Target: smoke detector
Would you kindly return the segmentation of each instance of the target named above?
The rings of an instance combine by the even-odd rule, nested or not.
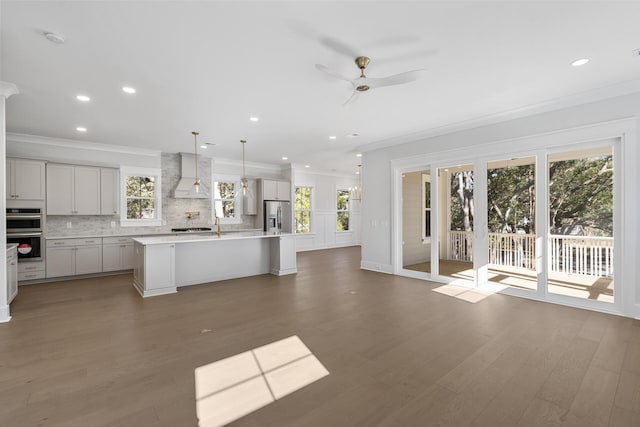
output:
[[[51,32],[44,32],[44,35],[46,39],[53,43],[58,44],[63,44],[65,41],[64,37],[58,34]]]

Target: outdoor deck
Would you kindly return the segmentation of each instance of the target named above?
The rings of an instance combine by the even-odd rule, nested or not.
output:
[[[555,272],[549,272],[548,289],[550,293],[607,302],[613,302],[614,280],[586,275]],[[488,278],[490,282],[507,286],[535,290],[537,286],[536,272],[532,270],[503,266],[489,265]],[[464,279],[473,280],[473,267],[472,262],[442,260],[439,265],[440,275]],[[424,272],[431,272],[431,262],[425,262],[412,265],[404,266],[405,269]]]

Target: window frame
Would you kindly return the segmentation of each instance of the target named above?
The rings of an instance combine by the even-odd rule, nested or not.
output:
[[[293,218],[293,222],[294,234],[298,235],[302,235],[309,234],[313,233],[313,211],[314,199],[313,201],[314,193],[314,187],[307,185],[296,185],[294,188]],[[300,188],[309,188],[309,209],[297,209],[295,204],[296,198],[296,192]],[[298,232],[296,225],[297,212],[308,212],[309,224],[309,230],[304,232]]]
[[[243,200],[241,188],[241,177],[237,175],[212,174],[211,183],[211,193],[210,197],[211,203],[211,209],[212,223],[215,222],[216,216],[216,212],[215,205],[216,201],[221,201],[230,200],[232,199],[219,199],[215,198],[215,186],[217,182],[224,182],[233,183],[234,187],[234,195],[233,199],[234,205],[234,216],[225,218],[220,216],[220,224],[242,224]]]
[[[335,233],[347,233],[352,232],[350,220],[351,220],[351,192],[349,188],[340,186],[336,188],[335,194],[336,198],[336,203],[335,207],[336,211],[336,215],[335,226],[336,226]],[[347,203],[347,209],[338,209],[337,198],[338,192],[343,191],[347,193],[348,200]],[[340,212],[347,212],[347,230],[338,230],[338,217]]]
[[[431,180],[431,174],[422,173],[422,244],[430,244],[432,236],[430,225],[429,228],[429,236],[426,235],[427,213],[429,211],[429,225],[431,221]],[[427,184],[429,184],[429,207],[426,206],[426,198]]]
[[[162,173],[161,169],[153,168],[131,167],[120,167],[120,226],[124,227],[133,226],[162,226]],[[154,198],[155,214],[154,218],[146,219],[137,219],[127,218],[127,197],[126,186],[128,177],[142,177],[154,177]]]

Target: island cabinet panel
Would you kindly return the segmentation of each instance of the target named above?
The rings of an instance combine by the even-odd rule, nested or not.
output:
[[[276,275],[283,275],[292,274],[297,272],[297,267],[296,248],[295,244],[296,240],[294,236],[287,236],[275,239],[271,239],[271,268],[270,273]]]
[[[143,297],[155,296],[177,292],[175,281],[175,244],[143,245],[134,241],[134,285]]]

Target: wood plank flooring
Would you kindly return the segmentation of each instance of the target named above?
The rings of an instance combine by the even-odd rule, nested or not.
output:
[[[0,426],[196,426],[194,368],[293,335],[298,335],[331,373],[326,377],[231,424],[235,426],[631,426],[640,426],[640,321],[495,294],[474,304],[430,291],[441,284],[359,270],[360,250],[356,247],[298,253],[298,275],[278,277],[267,275],[183,288],[173,295],[142,299],[131,285],[131,274],[21,287],[12,308],[13,321],[0,325]]]

